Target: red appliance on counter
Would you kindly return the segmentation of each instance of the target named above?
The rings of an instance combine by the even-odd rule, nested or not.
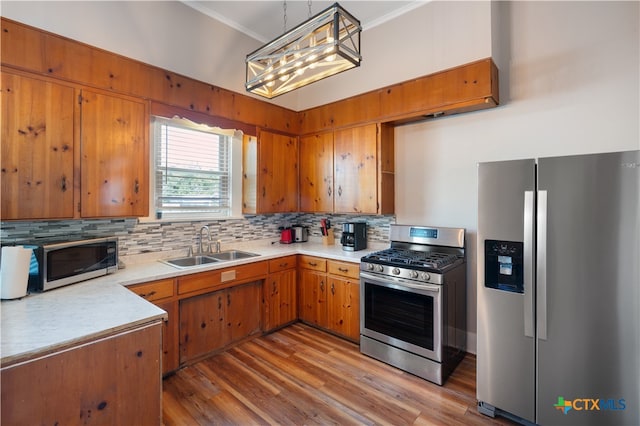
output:
[[[290,244],[295,242],[294,228],[284,228],[281,230],[280,243],[283,244]]]

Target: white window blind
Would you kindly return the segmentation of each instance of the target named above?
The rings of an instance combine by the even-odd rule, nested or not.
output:
[[[230,215],[231,201],[231,144],[233,132],[192,123],[187,120],[154,118],[155,169],[155,206],[157,218],[185,217],[194,218],[203,216],[210,217],[226,217]]]

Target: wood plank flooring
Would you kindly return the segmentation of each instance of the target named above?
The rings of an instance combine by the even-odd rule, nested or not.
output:
[[[365,425],[466,425],[511,424],[506,419],[491,419],[477,413],[475,395],[475,357],[469,354],[442,387],[416,377],[361,354],[357,345],[297,322],[277,332],[242,343],[224,352],[185,368],[163,381],[163,425],[244,425],[261,424],[310,425],[314,424]]]

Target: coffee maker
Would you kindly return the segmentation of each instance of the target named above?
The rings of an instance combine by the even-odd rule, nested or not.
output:
[[[341,239],[342,249],[346,251],[356,251],[368,248],[367,247],[367,237],[366,222],[349,222],[343,224],[342,236]]]

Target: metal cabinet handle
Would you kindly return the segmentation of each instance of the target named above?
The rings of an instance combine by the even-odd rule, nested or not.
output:
[[[220,310],[222,307],[222,299],[221,301],[222,297],[220,295],[218,298],[218,309]]]
[[[61,190],[62,192],[66,192],[67,188],[67,179],[65,175],[63,175],[61,181]]]
[[[340,185],[338,188],[338,196],[341,196],[342,194],[342,188]]]
[[[277,293],[277,284],[274,280],[272,283],[272,289],[273,293]]]
[[[134,189],[135,194],[138,194],[139,192],[140,187],[139,182],[139,181],[140,180],[136,179],[135,178]]]
[[[337,269],[341,272],[345,273],[349,271],[349,269],[348,268],[344,268],[340,267]]]
[[[329,197],[331,197],[332,193],[332,188],[330,187],[329,186],[327,192]]]
[[[231,298],[229,292],[227,295],[227,306],[230,306],[231,304]]]
[[[151,291],[151,292],[144,294],[139,295],[144,298],[147,298],[152,296],[156,294],[156,291]]]
[[[332,295],[335,295],[335,285],[333,282],[331,285],[331,291]]]
[[[317,266],[318,264],[314,262],[308,262],[309,265],[313,267]]]
[[[320,284],[320,288],[323,293],[324,291],[324,281],[321,281]]]

